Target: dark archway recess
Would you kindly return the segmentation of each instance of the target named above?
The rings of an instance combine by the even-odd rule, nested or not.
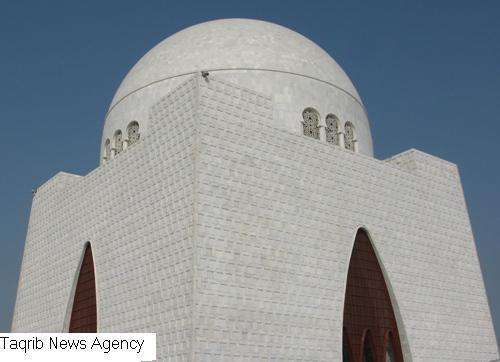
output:
[[[78,278],[74,296],[70,322],[69,329],[69,333],[97,333],[97,321],[96,298],[95,281],[94,266],[91,246],[87,243]]]
[[[353,362],[352,351],[348,335],[347,336],[346,331],[344,327],[343,329],[343,342],[342,353],[343,357],[342,361],[345,362]]]
[[[343,318],[344,338],[348,338],[353,362],[363,362],[371,358],[364,355],[368,347],[367,341],[373,354],[373,361],[382,362],[386,361],[386,349],[391,347],[395,362],[403,362],[403,357],[397,325],[388,290],[377,258],[367,233],[360,228],[356,236],[349,266]],[[392,347],[388,346],[388,335],[391,336]],[[365,340],[367,336],[370,340]]]

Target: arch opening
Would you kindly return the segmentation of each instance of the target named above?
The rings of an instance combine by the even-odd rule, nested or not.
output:
[[[111,144],[109,139],[106,139],[105,144],[105,155],[104,157],[105,161],[109,161],[111,158]]]
[[[118,155],[123,149],[123,138],[121,130],[117,130],[114,135],[114,147],[115,155]]]
[[[391,331],[390,330],[387,334],[385,346],[385,361],[388,362],[394,362],[396,361],[395,357],[394,348],[394,343],[393,336]]]
[[[90,243],[87,243],[85,249],[83,258],[78,276],[77,283],[74,295],[69,325],[69,333],[97,333],[97,313],[96,300],[95,277],[93,257]]]
[[[344,126],[344,134],[345,132],[344,139],[344,144],[346,149],[351,151],[355,151],[355,141],[356,143],[355,134],[355,130],[353,124],[350,122],[346,122]]]
[[[128,141],[128,145],[131,145],[137,142],[140,138],[139,128],[139,124],[137,121],[133,121],[131,122],[130,122],[127,128]]]
[[[373,362],[375,361],[373,341],[372,336],[370,330],[366,330],[363,340],[363,344],[362,359],[363,362]]]
[[[342,361],[345,362],[352,362],[353,360],[351,346],[349,340],[348,334],[346,332],[345,326],[343,329],[343,339],[342,344],[343,342],[342,349]]]
[[[352,348],[352,361],[356,362],[375,361],[385,361],[404,362],[397,324],[388,289],[383,274],[382,269],[368,235],[365,230],[359,229],[356,235],[348,270],[344,307],[344,314],[343,321],[344,333]]]
[[[303,134],[307,136],[313,138],[318,139],[320,138],[319,115],[315,109],[311,108],[307,108],[302,112],[303,120]]]
[[[325,121],[326,125],[325,131],[326,135],[326,142],[329,143],[336,145],[339,145],[339,139],[338,135],[339,129],[339,122],[338,118],[334,115],[332,114],[328,114]]]

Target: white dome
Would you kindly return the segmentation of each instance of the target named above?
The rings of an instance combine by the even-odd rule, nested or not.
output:
[[[314,43],[301,35],[287,28],[264,21],[245,19],[224,19],[199,24],[185,29],[164,40],[147,53],[129,72],[116,92],[106,116],[102,144],[120,128],[123,132],[130,121],[135,120],[141,124],[141,133],[147,133],[148,109],[162,97],[193,74],[205,70],[218,77],[272,97],[274,102],[274,116],[275,126],[295,132],[300,131],[303,108],[311,107],[318,110],[322,119],[330,112],[355,124],[358,141],[358,148],[361,153],[372,155],[372,145],[368,122],[362,102],[351,81],[342,69],[327,53]]]

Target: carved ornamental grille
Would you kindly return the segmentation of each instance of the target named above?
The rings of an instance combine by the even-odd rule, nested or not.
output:
[[[335,145],[339,145],[338,130],[338,120],[335,116],[330,114],[326,118],[326,141],[327,143],[331,143]]]
[[[353,125],[349,122],[348,121],[345,125],[344,129],[345,133],[345,141],[344,139],[345,144],[345,148],[349,150],[354,151],[354,141],[355,143],[354,134],[354,129]]]
[[[116,154],[120,153],[123,149],[123,142],[122,133],[121,131],[117,131],[115,134],[114,139],[114,144],[115,152]]]
[[[140,138],[139,128],[139,124],[136,122],[132,122],[127,129],[129,146],[137,142]]]
[[[316,138],[314,139],[319,139],[319,117],[317,112],[313,109],[307,108],[309,109],[304,110],[303,113],[303,134],[309,137]]]
[[[105,159],[108,160],[110,159],[111,155],[111,146],[110,141],[108,138],[105,143]]]

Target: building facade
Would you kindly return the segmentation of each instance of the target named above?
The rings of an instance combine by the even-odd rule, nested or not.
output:
[[[12,326],[12,332],[157,332],[157,354],[160,361],[254,360],[313,361],[489,361],[499,357],[486,294],[458,170],[454,164],[413,149],[383,161],[374,158],[369,122],[361,98],[343,70],[317,45],[289,29],[262,21],[233,19],[208,22],[183,30],[153,48],[132,68],[116,93],[106,117],[101,146],[101,165],[84,177],[61,172],[41,186],[34,195]]]

